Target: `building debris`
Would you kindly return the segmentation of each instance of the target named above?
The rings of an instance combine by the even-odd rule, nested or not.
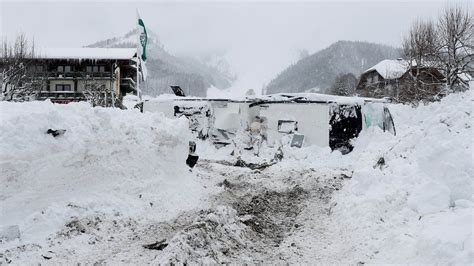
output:
[[[49,129],[45,132],[48,134],[52,135],[54,137],[62,136],[67,131],[64,129]]]

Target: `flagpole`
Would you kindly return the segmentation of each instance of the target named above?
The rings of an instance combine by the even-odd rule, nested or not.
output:
[[[140,53],[140,31],[138,26],[139,16],[138,9],[136,9],[136,13],[137,17],[136,19],[137,35],[137,76],[137,83],[136,81],[137,89],[137,95],[141,103],[141,101],[142,97],[140,87],[139,88],[140,81],[140,77],[139,75],[141,62]]]

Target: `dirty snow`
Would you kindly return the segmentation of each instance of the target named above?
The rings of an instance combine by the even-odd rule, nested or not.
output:
[[[470,264],[474,261],[472,227],[473,200],[472,92],[449,95],[440,102],[416,108],[395,104],[390,108],[397,127],[397,137],[375,128],[364,131],[354,143],[354,151],[346,155],[321,147],[284,148],[282,162],[256,170],[235,166],[236,158],[230,155],[231,147],[217,149],[199,141],[197,153],[202,157],[191,173],[184,165],[188,135],[185,120],[169,120],[158,114],[91,108],[84,104],[56,105],[49,103],[0,103],[1,197],[1,227],[18,226],[21,239],[0,242],[0,260],[17,264],[125,263],[132,264],[176,262],[181,263],[414,263]],[[263,149],[259,159],[242,153],[242,158],[257,163],[268,163],[276,151]],[[66,133],[56,138],[44,133],[48,128],[67,129]],[[166,243],[158,249],[148,248],[155,243]]]

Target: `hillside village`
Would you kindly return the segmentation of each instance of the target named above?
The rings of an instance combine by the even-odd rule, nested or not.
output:
[[[424,99],[409,89],[413,87],[413,78],[418,70],[420,78],[428,89],[430,97],[441,97],[446,80],[443,69],[431,62],[426,65],[417,66],[415,62],[410,63],[407,59],[401,58],[399,52],[390,48],[367,43],[339,42],[330,47],[342,47],[337,50],[353,51],[352,46],[373,50],[374,45],[384,52],[373,58],[358,57],[356,60],[364,62],[357,70],[338,70],[349,72],[344,75],[334,72],[330,76],[317,71],[329,71],[327,70],[311,70],[311,65],[303,66],[309,62],[309,58],[304,58],[288,69],[269,84],[265,89],[266,93],[289,92],[311,92],[324,93],[347,96],[354,95],[379,98],[388,97],[397,102],[415,102]],[[107,40],[83,48],[69,49],[59,49],[59,53],[51,49],[36,49],[36,55],[28,56],[27,39],[23,39],[26,51],[21,52],[31,58],[25,58],[30,87],[15,94],[14,84],[8,84],[6,69],[10,66],[5,55],[2,63],[2,84],[4,99],[12,99],[16,97],[23,102],[27,98],[42,100],[50,99],[54,102],[80,101],[92,98],[86,94],[95,94],[78,87],[76,80],[71,88],[67,88],[68,93],[66,98],[63,90],[57,90],[46,77],[53,77],[57,80],[63,80],[66,85],[73,80],[88,78],[95,86],[94,91],[103,90],[104,95],[108,95],[109,101],[95,100],[105,106],[110,106],[111,99],[116,97],[118,102],[128,93],[137,93],[131,84],[129,89],[125,89],[126,83],[136,82],[136,74],[128,73],[128,79],[123,79],[123,73],[114,73],[118,69],[111,66],[114,61],[127,59],[132,66],[135,55],[132,48],[116,48],[120,47],[130,47],[132,43],[122,39]],[[205,91],[201,85],[194,87],[202,81],[184,81],[184,76],[172,78],[157,87],[155,71],[163,72],[153,69],[154,59],[163,60],[171,57],[164,52],[154,52],[151,56],[152,63],[149,76],[147,81],[143,80],[142,89],[146,95],[157,95],[156,93],[172,93],[170,87],[177,85],[185,89],[188,95],[205,97]],[[282,83],[285,76],[292,75],[302,76],[304,72],[297,74],[293,71],[299,68],[306,69],[305,78],[313,78],[318,86],[310,85],[301,86],[296,82],[292,82],[293,78],[287,78],[286,83]],[[113,53],[122,54],[129,54],[124,58],[118,57],[102,58],[110,61],[98,61],[86,68],[78,67],[74,60],[84,65],[83,60],[95,60]],[[473,73],[469,68],[460,74],[458,83],[461,91],[467,89]],[[204,86],[215,86],[224,89],[230,84],[232,77],[222,84],[220,76],[209,76],[210,83]],[[96,79],[98,71],[109,77],[108,81]],[[347,57],[342,55],[340,64],[347,65],[356,65],[356,63],[346,63]],[[324,76],[334,78],[320,83],[317,79]],[[111,90],[109,84],[113,84],[118,87]],[[351,72],[360,73],[358,76],[354,76]],[[93,66],[97,67],[97,71],[92,70]],[[126,35],[129,39],[132,32]]]

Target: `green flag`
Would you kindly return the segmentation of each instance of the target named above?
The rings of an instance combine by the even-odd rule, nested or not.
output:
[[[138,50],[139,56],[144,63],[147,59],[146,50],[148,38],[147,33],[144,22],[143,21],[139,16],[137,12],[138,20],[138,32],[139,36],[138,41],[139,39]]]

